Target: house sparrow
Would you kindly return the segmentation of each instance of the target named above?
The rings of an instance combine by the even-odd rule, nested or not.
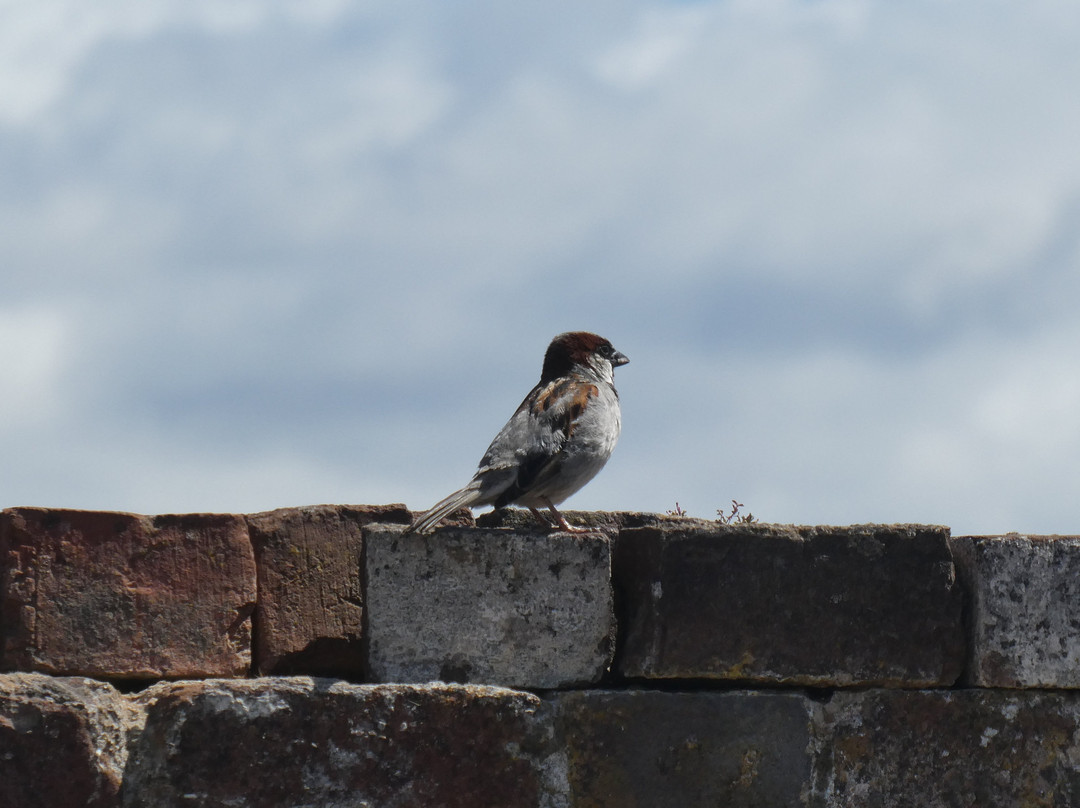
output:
[[[615,350],[608,340],[588,332],[569,332],[554,337],[546,352],[540,380],[488,447],[472,480],[421,515],[405,532],[425,532],[457,508],[493,504],[497,509],[512,504],[526,506],[545,527],[553,527],[537,508],[543,506],[549,508],[557,527],[570,532],[582,532],[586,529],[572,527],[555,507],[590,481],[604,467],[619,437],[621,426],[619,398],[613,384],[613,368],[628,363],[627,357]]]

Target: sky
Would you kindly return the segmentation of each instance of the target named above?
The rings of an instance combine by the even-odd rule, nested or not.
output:
[[[709,519],[734,499],[761,521],[806,524],[917,522],[949,525],[955,534],[1080,533],[1080,5],[1063,2],[824,0],[551,3],[205,0],[0,0],[0,504],[161,513],[258,511],[314,503],[403,503],[420,510],[466,482],[490,440],[536,381],[547,342],[563,330],[597,331],[632,360],[615,374],[623,410],[623,437],[605,471],[565,504],[572,509],[683,511]]]

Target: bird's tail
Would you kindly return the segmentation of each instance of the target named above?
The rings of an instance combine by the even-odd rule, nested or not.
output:
[[[480,499],[479,483],[474,481],[468,485],[441,500],[420,516],[406,529],[405,533],[424,533],[431,529],[442,519],[457,509],[470,506]]]

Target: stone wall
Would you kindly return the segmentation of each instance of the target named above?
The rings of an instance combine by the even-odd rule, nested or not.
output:
[[[0,808],[216,806],[674,808],[709,806],[1080,806],[1080,537],[951,537],[947,528],[917,525],[836,527],[734,526],[648,513],[570,514],[597,529],[587,534],[543,533],[516,511],[465,519],[430,536],[402,535],[411,514],[402,505],[298,508],[253,515],[157,516],[20,508],[0,513]]]

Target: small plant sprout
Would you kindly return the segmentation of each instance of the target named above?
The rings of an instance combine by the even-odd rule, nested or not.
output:
[[[687,511],[683,509],[677,501],[676,501],[674,509],[669,510],[665,511],[668,516],[679,517],[685,517],[688,515]]]
[[[722,508],[717,510],[718,517],[716,521],[722,525],[730,525],[741,524],[746,525],[755,523],[757,521],[752,513],[741,513],[741,509],[746,506],[742,503],[738,503],[735,499],[731,499],[731,512],[727,512]]]

